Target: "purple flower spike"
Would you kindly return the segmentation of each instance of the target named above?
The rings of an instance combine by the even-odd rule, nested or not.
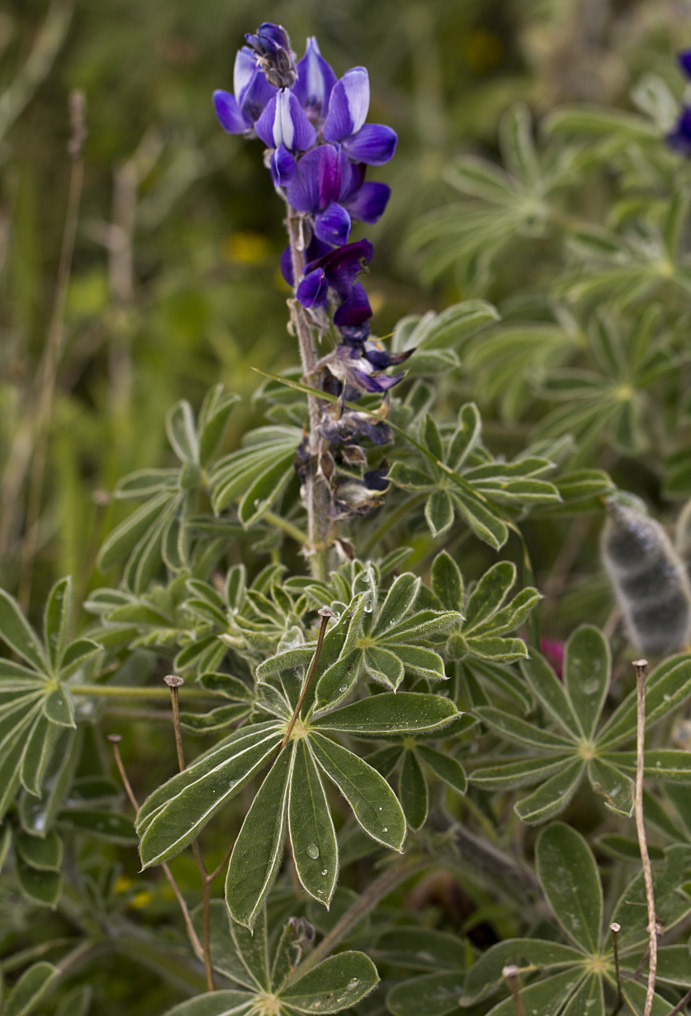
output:
[[[314,229],[316,237],[320,240],[330,244],[338,246],[346,243],[350,234],[351,224],[351,218],[347,211],[338,202],[332,202],[322,211],[316,212],[314,219]]]
[[[319,307],[326,306],[328,299],[328,283],[325,272],[322,268],[316,268],[306,274],[298,286],[296,296],[298,301],[306,308]]]
[[[270,148],[277,148],[282,144],[288,151],[307,151],[316,142],[316,130],[309,121],[295,96],[286,89],[281,89],[270,100],[255,125],[255,130],[259,138]]]
[[[350,292],[334,315],[334,324],[340,329],[347,332],[354,331],[359,332],[366,321],[373,315],[366,292],[361,284],[355,281]],[[365,330],[367,335],[369,332],[369,325]]]
[[[691,78],[691,50],[687,50],[678,54],[678,62],[681,68],[688,77]]]
[[[255,34],[249,34],[245,36],[248,47],[256,54],[257,62],[266,76],[266,80],[272,85],[278,88],[291,88],[295,83],[297,76],[295,64],[296,56],[292,49],[290,39],[286,31],[280,26],[270,23],[262,23]]]
[[[374,124],[366,124],[356,134],[343,140],[343,147],[350,158],[357,162],[378,166],[390,161],[395,152],[398,140],[396,132],[384,125]]]
[[[271,158],[270,167],[272,178],[275,186],[280,187],[285,187],[293,180],[296,172],[296,163],[294,158],[282,143],[272,154]]]
[[[346,72],[333,88],[324,127],[324,138],[328,141],[340,141],[356,133],[363,125],[366,119],[369,107],[370,95],[368,72],[364,67],[356,67]]]
[[[305,274],[317,268],[323,269],[329,285],[343,301],[348,297],[355,283],[357,276],[370,261],[373,255],[373,246],[368,240],[364,239],[359,241],[340,247],[307,264]]]
[[[269,84],[257,64],[254,55],[246,46],[237,52],[234,68],[234,95],[226,91],[218,90],[214,92],[213,98],[218,118],[224,130],[232,134],[245,133],[251,130],[267,104],[276,93],[274,88]]]
[[[381,165],[389,161],[394,154],[397,142],[397,135],[390,127],[376,124],[365,124],[370,96],[368,75],[365,68],[358,67],[350,70],[337,82],[332,91],[328,112],[323,131],[325,140],[341,142],[344,150],[353,161],[373,165]]]
[[[331,93],[336,82],[336,76],[329,64],[321,56],[316,38],[312,37],[307,40],[305,55],[297,65],[297,81],[293,91],[310,118],[313,122],[318,123],[322,122],[326,114]]]
[[[691,156],[691,107],[687,106],[683,106],[674,130],[666,136],[667,144],[674,150],[685,156]]]

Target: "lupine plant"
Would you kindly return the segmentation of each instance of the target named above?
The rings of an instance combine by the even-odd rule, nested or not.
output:
[[[8,593],[0,594],[0,747],[2,905],[18,945],[2,965],[6,1016],[113,1012],[98,971],[124,952],[153,972],[156,986],[144,1000],[118,990],[122,1009],[182,1016],[292,1016],[319,1013],[499,1016],[670,1016],[686,1011],[691,998],[691,752],[681,711],[691,692],[688,510],[681,515],[676,543],[668,534],[669,500],[691,495],[688,334],[690,281],[686,217],[691,115],[657,79],[647,78],[634,93],[642,114],[584,107],[557,109],[536,134],[524,107],[507,111],[500,128],[503,167],[476,155],[462,157],[448,178],[464,198],[412,225],[408,239],[429,279],[454,271],[470,297],[439,312],[404,318],[387,339],[376,338],[364,278],[377,267],[373,243],[351,233],[381,219],[390,196],[388,184],[366,177],[394,157],[398,137],[392,127],[369,123],[369,77],[363,66],[336,75],[311,37],[299,61],[284,28],[267,22],[247,37],[235,60],[233,89],[213,95],[221,128],[261,148],[289,239],[279,265],[290,290],[286,337],[300,366],[263,376],[255,403],[266,419],[229,450],[223,438],[239,398],[216,385],[197,411],[185,400],[171,408],[164,425],[177,464],[125,476],[114,498],[139,502],[106,537],[99,563],[114,585],[91,591],[78,624],[69,579],[58,581],[48,598],[39,632]],[[172,751],[151,773],[136,766],[137,729],[164,721]],[[506,254],[518,242],[525,253],[513,268]],[[599,207],[580,200],[586,178]]]

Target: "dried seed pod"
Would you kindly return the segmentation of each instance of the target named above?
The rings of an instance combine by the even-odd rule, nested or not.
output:
[[[608,504],[609,517],[603,531],[601,548],[604,564],[613,585],[631,643],[637,650],[647,654],[667,655],[683,648],[691,639],[691,586],[684,566],[661,525],[638,509],[611,500]]]

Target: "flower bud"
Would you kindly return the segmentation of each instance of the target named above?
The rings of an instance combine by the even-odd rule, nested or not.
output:
[[[668,655],[683,648],[691,637],[691,587],[684,567],[661,525],[637,509],[610,500],[608,504],[609,517],[603,531],[601,548],[604,563],[615,592],[625,623],[629,639],[636,650],[648,654]]]

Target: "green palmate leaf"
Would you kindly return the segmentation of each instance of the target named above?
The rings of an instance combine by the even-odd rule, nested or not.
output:
[[[65,727],[75,727],[74,714],[71,698],[67,690],[64,686],[60,685],[47,695],[44,701],[43,710],[46,717],[53,723]]]
[[[536,846],[537,874],[546,896],[557,919],[569,937],[592,955],[597,954],[599,948],[603,903],[602,890],[595,860],[584,838],[574,829],[562,823],[555,823],[540,833]]]
[[[461,764],[451,755],[440,752],[425,745],[418,745],[416,750],[420,759],[442,780],[459,793],[464,794],[467,788],[467,779]]]
[[[53,586],[46,603],[43,620],[44,638],[52,668],[57,669],[63,650],[66,637],[70,613],[72,590],[71,577],[61,579]]]
[[[405,817],[398,801],[388,784],[379,773],[356,755],[314,730],[310,735],[310,745],[317,762],[347,800],[357,821],[369,836],[381,843],[400,851],[404,842],[406,831]]]
[[[264,737],[274,734],[277,742],[279,738],[278,725],[274,719],[247,726],[223,739],[206,752],[201,754],[182,771],[152,792],[139,808],[135,823],[138,832],[143,833],[150,824],[156,813],[186,788],[231,759],[263,741]]]
[[[52,829],[44,839],[26,834],[22,829],[15,835],[15,845],[19,854],[26,863],[39,870],[59,871],[62,863],[62,842],[59,836]]]
[[[605,1016],[605,1009],[603,983],[602,977],[597,974],[593,974],[578,987],[562,1012],[562,1016]]]
[[[16,739],[10,748],[6,748],[0,763],[0,819],[3,818],[13,798],[20,780],[20,764],[24,746],[20,739]]]
[[[198,441],[193,410],[187,401],[182,400],[175,404],[167,413],[165,423],[166,433],[172,447],[179,459],[184,462],[196,462],[198,458]]]
[[[83,743],[83,729],[62,728],[54,751],[47,765],[42,796],[39,800],[29,795],[23,795],[20,799],[19,815],[23,828],[32,835],[43,837],[48,834],[72,784],[73,777],[81,758]],[[132,842],[131,833],[128,843]]]
[[[533,692],[541,704],[548,712],[552,719],[556,721],[567,735],[572,739],[578,726],[578,722],[569,698],[564,689],[564,685],[558,679],[554,671],[545,658],[535,650],[531,650],[530,659],[520,662],[521,670]]]
[[[422,827],[427,817],[428,807],[428,795],[427,784],[419,761],[414,751],[408,750],[404,752],[402,769],[399,784],[399,794],[402,807],[409,827],[416,831]]]
[[[688,845],[676,844],[665,850],[666,865],[656,865],[653,869],[653,883],[656,913],[659,921],[667,933],[691,913],[691,897],[681,889],[688,865]],[[635,946],[644,946],[648,941],[647,924],[646,893],[643,875],[640,871],[623,891],[614,909],[612,919],[621,925],[620,948],[630,950]]]
[[[255,995],[244,991],[236,990],[222,990],[211,992],[188,1000],[167,1011],[163,1016],[249,1016],[250,1010],[254,1012]]]
[[[82,809],[71,807],[60,812],[57,824],[60,829],[83,833],[91,839],[128,846],[136,844],[137,840],[132,821],[130,817],[109,810],[97,808],[86,808]]]
[[[651,749],[645,752],[645,766],[644,771],[646,776],[666,781],[672,781],[686,784],[691,782],[691,753],[685,750],[669,749]],[[636,768],[636,753],[632,751],[606,753],[601,757],[627,773],[635,774]]]
[[[336,886],[338,875],[338,849],[334,827],[321,779],[305,738],[296,742],[294,763],[289,793],[288,810],[289,832],[296,871],[302,885],[313,897],[328,906]]]
[[[405,671],[403,663],[395,653],[388,649],[375,646],[364,651],[362,661],[367,674],[373,679],[379,683],[394,690],[397,689],[404,677]]]
[[[298,972],[298,978],[280,992],[280,1000],[301,1013],[336,1013],[353,1006],[373,990],[380,980],[376,968],[370,959],[363,952],[345,951],[327,959],[300,977]]]
[[[21,976],[8,995],[3,1010],[5,1016],[28,1016],[45,997],[52,983],[59,975],[58,967],[46,962],[39,962],[28,968]]]
[[[607,806],[613,811],[628,816],[632,814],[634,785],[632,780],[623,774],[620,769],[599,758],[588,761],[588,774],[591,784],[603,797]],[[691,767],[689,776],[691,780]]]
[[[272,985],[270,970],[267,915],[265,906],[258,911],[255,927],[251,930],[236,923],[226,921],[226,935],[229,923],[231,939],[236,951],[236,956],[242,964],[251,985],[256,985],[260,990],[269,991]]]
[[[689,944],[661,946],[658,949],[656,975],[658,980],[667,983],[689,988],[691,987],[691,969]]]
[[[572,750],[573,742],[560,734],[546,730],[534,724],[529,723],[494,707],[489,706],[476,708],[475,713],[482,721],[499,733],[513,741],[540,749],[542,751],[555,751],[562,752]]]
[[[622,996],[632,1013],[641,1013],[645,1011],[646,997],[646,986],[637,983],[631,980],[625,980],[622,985]],[[651,1016],[669,1016],[670,1011],[670,1002],[656,992],[653,997],[653,1003],[651,1011]]]
[[[25,619],[17,602],[5,591],[0,588],[0,638],[16,653],[38,671],[42,676],[49,672],[49,664],[37,635]]]
[[[85,986],[81,986],[69,992],[62,1000],[56,1011],[56,1016],[88,1016],[93,994],[90,984]]]
[[[432,567],[432,588],[444,609],[451,611],[461,610],[463,601],[463,580],[461,572],[457,564],[445,550],[435,557]]]
[[[585,765],[580,759],[570,762],[559,772],[547,780],[533,793],[516,804],[515,811],[524,822],[531,824],[547,821],[564,809],[571,799],[581,780]]]
[[[25,789],[36,796],[39,796],[46,772],[60,738],[63,728],[49,720],[45,715],[39,714],[36,718],[26,739],[25,746],[21,761],[21,782]]]
[[[561,967],[580,965],[583,960],[582,952],[572,947],[541,939],[517,939],[504,940],[492,946],[478,958],[469,971],[466,980],[466,993],[471,998],[482,997],[503,981],[503,970],[506,965],[529,966],[544,971],[551,971]]]
[[[401,982],[389,991],[386,1001],[388,1010],[395,1016],[445,1016],[449,1013],[457,1012],[464,995],[464,978],[462,973],[444,973],[437,972]]]
[[[158,494],[135,511],[109,535],[100,550],[97,563],[100,570],[106,571],[118,564],[132,552],[140,541],[151,528],[156,526],[164,511],[169,508],[172,498],[176,498],[175,492],[165,491]]]
[[[582,969],[572,969],[555,974],[527,987],[521,987],[521,999],[526,1012],[539,1014],[560,1013],[565,1000],[569,998],[578,987],[584,975]],[[510,997],[494,1007],[488,1012],[486,1016],[515,1016],[516,1012],[514,999]]]
[[[573,755],[559,755],[547,758],[541,757],[526,757],[513,760],[509,762],[502,762],[488,766],[482,766],[472,772],[469,777],[471,782],[487,789],[501,790],[527,786],[561,773],[572,761]]]
[[[26,863],[20,856],[17,860],[16,871],[18,883],[23,894],[34,903],[43,906],[54,907],[59,900],[62,884],[62,876],[60,872],[52,870],[44,870],[38,869]]]
[[[229,738],[224,744],[197,760],[195,764],[171,779],[145,801],[137,816],[137,830],[142,835],[140,850],[143,867],[148,867],[174,856],[192,841],[215,813],[257,773],[261,770],[278,748],[281,739],[275,723],[267,723],[245,728]]]
[[[469,598],[465,608],[465,630],[470,629],[476,626],[494,614],[500,608],[516,578],[516,568],[511,562],[501,561],[491,567],[478,582]]]
[[[225,900],[210,900],[209,927],[213,968],[235,983],[254,991],[263,985],[249,972],[243,954],[238,947],[235,936],[236,931],[242,931],[241,927],[233,923],[230,919]],[[201,905],[192,912],[192,921],[201,942],[203,936],[203,909]],[[257,930],[262,931],[260,926]]]
[[[646,684],[646,729],[651,727],[674,709],[691,693],[691,655],[684,654],[671,657],[658,666],[648,678]],[[602,728],[598,737],[598,748],[607,750],[635,736],[636,724],[636,691],[634,688],[615,711]]]
[[[389,735],[431,731],[443,728],[460,715],[454,703],[440,695],[407,692],[397,693],[382,693],[334,710],[312,721],[312,727],[317,730],[335,731],[357,735]]]
[[[566,642],[564,665],[564,679],[566,690],[571,702],[580,727],[585,737],[592,738],[604,703],[609,685],[610,673],[610,658],[609,645],[598,629],[591,626],[582,626]]]
[[[444,489],[438,489],[433,492],[430,498],[426,501],[424,512],[430,531],[434,537],[440,536],[450,528],[454,520],[454,503],[448,491]]]
[[[371,953],[375,960],[412,970],[438,970],[463,971],[465,964],[465,956],[459,948],[459,936],[425,927],[399,927],[380,935]]]
[[[404,573],[396,578],[389,590],[378,615],[374,632],[384,632],[390,627],[401,622],[412,608],[420,588],[421,580],[412,573]]]
[[[203,714],[191,713],[180,713],[180,724],[183,729],[194,734],[204,734],[220,730],[237,721],[247,716],[251,707],[249,703],[222,706]]]
[[[251,929],[275,878],[283,855],[286,805],[293,762],[295,742],[291,742],[281,752],[257,794],[246,816],[234,846],[226,878],[226,900],[233,920]]]

